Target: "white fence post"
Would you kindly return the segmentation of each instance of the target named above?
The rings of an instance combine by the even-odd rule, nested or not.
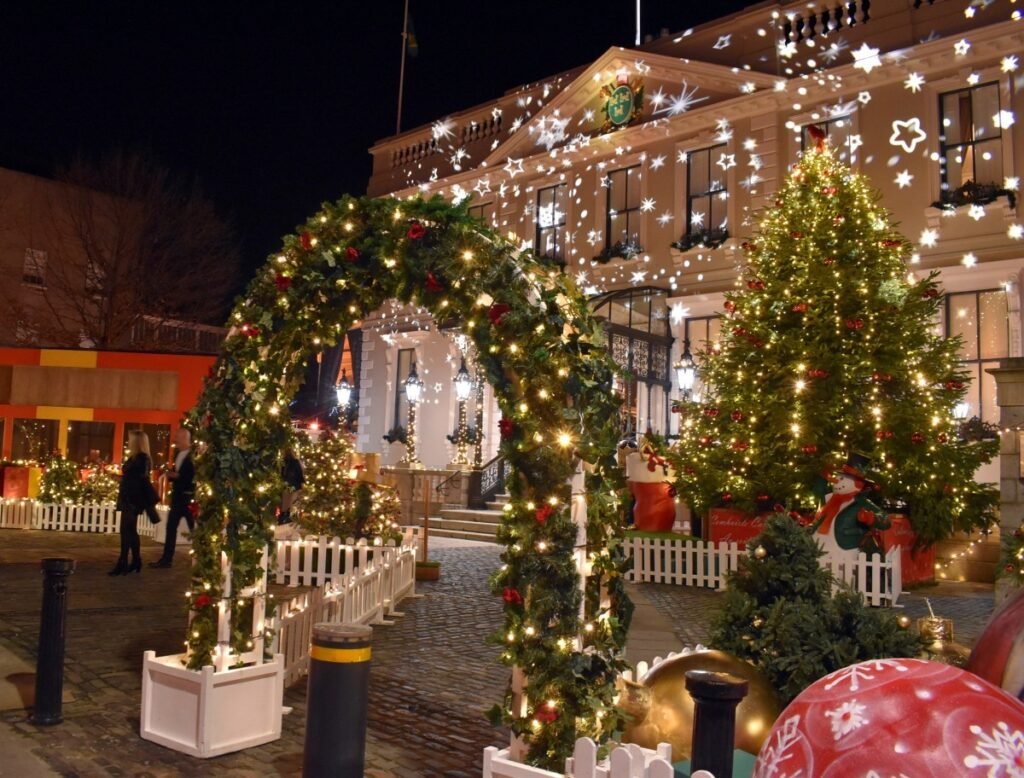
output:
[[[738,570],[740,557],[744,555],[736,541],[715,544],[703,541],[627,536],[623,541],[623,551],[633,562],[627,578],[631,582],[667,583],[676,585],[697,586],[721,590],[727,587],[727,573]],[[897,545],[882,557],[875,555],[870,557],[861,551],[852,562],[825,555],[821,559],[821,564],[833,574],[838,584],[848,584],[862,594],[870,606],[894,606],[902,592],[901,550]]]

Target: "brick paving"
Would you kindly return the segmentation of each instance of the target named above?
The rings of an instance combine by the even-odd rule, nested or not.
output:
[[[141,739],[138,734],[142,652],[175,653],[182,647],[187,573],[183,557],[173,570],[144,570],[141,574],[111,579],[105,574],[116,556],[117,538],[91,535],[2,530],[0,542],[0,646],[34,664],[41,588],[37,561],[44,556],[73,556],[79,563],[70,585],[66,672],[66,687],[73,699],[64,704],[65,722],[44,730],[27,723],[23,710],[0,711],[0,718],[25,740],[25,745],[62,776],[135,776],[142,778],[173,776],[300,776],[305,722],[305,685],[301,682],[287,691],[284,704],[294,708],[284,719],[282,739],[264,746],[208,760],[197,760]],[[482,748],[507,742],[507,736],[487,723],[482,712],[502,696],[508,673],[496,660],[498,649],[484,641],[500,624],[501,602],[487,590],[487,576],[498,564],[498,546],[480,544],[444,548],[432,543],[431,556],[442,562],[442,581],[417,585],[424,597],[403,602],[404,617],[391,626],[375,627],[367,750],[367,774],[380,777],[445,776],[452,778],[479,775]],[[144,539],[143,558],[157,559],[158,547]]]

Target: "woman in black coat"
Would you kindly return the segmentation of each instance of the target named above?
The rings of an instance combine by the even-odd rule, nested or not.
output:
[[[129,453],[122,466],[122,475],[119,487],[117,506],[121,513],[120,528],[121,545],[119,559],[109,575],[122,575],[132,572],[141,572],[140,541],[137,528],[139,515],[144,511],[151,522],[156,523],[161,521],[155,510],[157,495],[150,479],[151,462],[148,436],[143,431],[130,431],[129,436]],[[131,551],[132,562],[127,560]]]

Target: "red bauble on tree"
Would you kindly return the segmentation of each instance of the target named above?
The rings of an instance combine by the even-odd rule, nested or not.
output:
[[[552,506],[547,504],[536,509],[535,514],[535,519],[538,524],[544,525],[548,519],[552,514],[554,510]]]
[[[440,293],[445,291],[445,287],[432,271],[428,271],[426,276],[425,287],[426,291],[432,293]]]
[[[510,310],[510,306],[505,303],[493,303],[488,310],[488,317],[492,325],[496,327],[500,325],[504,317]]]
[[[519,605],[523,604],[523,598],[519,591],[512,587],[505,587],[502,594],[503,601],[509,604],[515,605]]]
[[[409,226],[407,234],[410,239],[415,240],[420,239],[426,235],[426,228],[418,221],[413,223]]]
[[[275,277],[275,285],[280,292],[284,292],[288,290],[292,283],[292,279],[289,277],[281,273],[277,273]]]
[[[502,438],[507,439],[511,437],[515,429],[515,425],[512,420],[505,418],[501,418],[499,421],[499,431]]]
[[[744,421],[745,415],[741,410],[735,410],[729,415],[733,422],[739,422]]]
[[[360,258],[360,254],[359,250],[352,246],[346,247],[346,257],[347,261],[351,262],[355,262]]]
[[[309,251],[312,249],[314,244],[312,235],[308,232],[302,232],[299,237],[300,245],[304,251]]]

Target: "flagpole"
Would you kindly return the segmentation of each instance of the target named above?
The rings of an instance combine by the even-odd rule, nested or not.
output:
[[[400,69],[400,78],[398,96],[396,127],[396,135],[401,132],[402,109],[404,86],[404,78],[407,52],[408,38],[409,0],[405,0],[404,5],[404,13],[402,39],[402,51]]]
[[[641,4],[642,0],[636,0],[636,34],[635,43],[638,47],[641,43]]]

